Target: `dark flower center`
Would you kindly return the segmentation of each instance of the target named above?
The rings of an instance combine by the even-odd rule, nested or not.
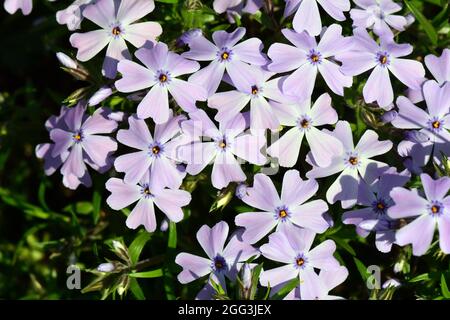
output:
[[[257,86],[255,85],[251,87],[251,93],[254,95],[258,94],[259,90]]]
[[[160,77],[158,78],[161,83],[163,83],[167,82],[168,78],[166,74],[162,73],[158,76]]]
[[[311,60],[314,62],[318,62],[320,58],[319,57],[318,55],[314,54],[312,55],[311,56]]]
[[[112,29],[112,34],[115,36],[121,35],[119,34],[122,32],[120,28],[120,27],[117,26]]]
[[[284,218],[288,215],[287,211],[283,209],[284,210],[280,210],[278,214],[280,218]]]
[[[297,266],[301,266],[300,267],[304,265],[305,261],[302,257],[300,257],[296,259],[296,262]]]
[[[75,143],[78,143],[82,141],[83,139],[83,133],[80,131],[76,131],[78,132],[73,133],[72,137]]]
[[[217,255],[213,260],[212,262],[212,266],[214,270],[220,272],[225,270],[228,268],[227,264],[225,260],[221,255]]]
[[[156,155],[161,151],[160,147],[158,146],[153,146],[152,149],[152,153]]]
[[[309,121],[307,119],[303,119],[300,124],[302,128],[308,128],[309,124]]]
[[[358,158],[354,156],[351,156],[348,160],[350,164],[354,166],[358,164]]]
[[[144,188],[143,193],[146,195],[151,195],[151,192],[148,186]]]
[[[385,65],[388,61],[388,57],[385,55],[380,55],[379,58],[379,62],[383,65]]]
[[[432,123],[432,127],[436,129],[439,129],[441,125],[441,124],[440,122],[436,120],[437,121],[433,121]]]
[[[218,146],[220,147],[218,148],[225,149],[227,146],[227,144],[224,138],[223,140],[219,141]]]
[[[224,51],[221,55],[222,60],[228,60],[229,56],[229,53],[225,51],[225,53]]]
[[[431,208],[431,212],[434,214],[438,213],[440,211],[440,207],[437,205],[433,205]]]

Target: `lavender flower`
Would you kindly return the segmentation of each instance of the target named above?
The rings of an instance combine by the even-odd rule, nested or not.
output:
[[[177,78],[181,75],[191,73],[197,71],[200,66],[197,62],[188,60],[168,50],[167,44],[159,42],[151,49],[142,48],[136,51],[135,56],[146,66],[144,67],[132,61],[124,60],[118,63],[118,69],[123,78],[115,82],[116,89],[121,92],[132,92],[148,88],[152,88],[137,107],[137,114],[139,118],[144,119],[151,117],[158,125],[167,122],[169,118],[169,104],[168,91],[177,103],[186,111],[191,112],[196,110],[196,101],[202,101],[206,100],[206,94],[205,90],[195,83],[185,81]]]
[[[203,35],[203,33],[201,29],[195,28],[197,29],[191,29],[185,32],[177,39],[176,44],[177,47],[182,47],[186,45],[189,45],[193,38],[199,37]]]
[[[358,191],[358,203],[362,208],[351,211],[345,212],[342,218],[343,224],[354,224],[357,228],[359,235],[365,237],[372,231],[376,233],[376,246],[379,251],[384,252],[390,252],[392,245],[395,241],[395,232],[399,225],[398,221],[391,218],[386,214],[393,202],[389,194],[394,187],[401,187],[409,181],[410,177],[410,173],[406,170],[398,174],[395,168],[391,168],[373,181],[361,181]]]
[[[272,107],[272,100],[281,102],[287,99],[285,99],[279,89],[280,78],[268,80],[275,74],[259,68],[243,65],[239,70],[235,70],[235,79],[233,83],[237,90],[228,91],[214,94],[208,100],[208,106],[218,110],[214,119],[220,122],[229,121],[242,111],[247,104],[250,104],[250,128],[252,131],[263,131],[266,129],[274,130],[279,128],[279,122],[275,113]]]
[[[319,35],[322,29],[322,24],[317,2],[321,5],[324,10],[333,18],[338,21],[344,21],[346,18],[343,12],[350,10],[350,0],[286,0],[286,5],[284,13],[284,17],[290,16],[295,10],[296,12],[293,21],[293,27],[298,33],[305,31],[311,36],[315,36]]]
[[[197,239],[206,254],[208,258],[198,256],[183,252],[177,255],[175,262],[184,269],[178,276],[179,282],[183,284],[191,282],[207,275],[215,282],[220,284],[226,290],[225,277],[229,278],[231,281],[235,281],[237,275],[244,262],[253,257],[259,256],[258,250],[250,245],[240,240],[239,232],[232,234],[228,243],[225,247],[225,243],[228,236],[229,230],[228,224],[223,221],[219,221],[213,228],[203,225],[197,233]]]
[[[260,151],[265,144],[265,136],[247,133],[243,133],[246,128],[246,122],[243,115],[239,114],[231,121],[221,123],[219,130],[209,118],[203,110],[199,110],[189,115],[191,119],[182,123],[183,132],[196,139],[192,143],[179,147],[179,158],[187,163],[186,171],[192,175],[200,173],[209,163],[213,161],[213,167],[211,177],[212,184],[215,188],[220,189],[224,188],[231,182],[241,182],[246,180],[246,176],[235,157],[236,156],[254,164],[261,165],[265,163],[266,159]],[[205,137],[213,140],[202,142],[199,137]]]
[[[443,86],[445,83],[450,82],[450,49],[445,48],[442,52],[440,57],[430,54],[425,57],[425,64],[428,69],[440,86]],[[417,89],[407,89],[407,95],[408,99],[414,103],[422,102],[424,98],[423,95],[422,88]],[[424,84],[427,80],[425,77],[423,81]]]
[[[328,206],[325,201],[321,200],[306,201],[316,194],[318,187],[316,180],[301,180],[298,170],[289,170],[284,174],[282,190],[280,198],[274,185],[268,176],[260,173],[255,175],[253,187],[247,189],[247,194],[242,200],[247,204],[260,210],[259,212],[248,212],[237,215],[235,219],[235,224],[245,228],[242,238],[244,242],[255,243],[260,240],[268,234],[276,227],[277,230],[284,229],[292,229],[298,226],[318,233],[322,233],[330,226],[324,217],[324,213],[328,210]]]
[[[343,153],[335,156],[332,160],[330,165],[326,167],[319,167],[316,160],[310,152],[305,160],[314,167],[305,175],[309,178],[317,178],[326,177],[341,172],[339,176],[329,188],[326,194],[328,203],[334,203],[340,199],[342,208],[346,209],[352,206],[356,203],[359,183],[362,178],[368,178],[374,174],[379,175],[380,170],[387,169],[387,164],[373,160],[371,158],[385,153],[391,149],[393,145],[391,141],[379,141],[377,133],[371,130],[365,131],[356,147],[354,147],[352,132],[349,122],[343,121],[338,121],[333,132],[324,129],[323,132],[331,134],[343,143]]]
[[[410,190],[399,187],[393,189],[390,194],[395,204],[388,209],[388,214],[392,219],[409,218],[415,218],[411,222],[396,232],[396,243],[402,246],[411,243],[414,255],[419,256],[425,254],[432,241],[436,226],[436,224],[439,230],[439,242],[441,250],[446,254],[450,254],[450,197],[446,196],[450,188],[450,180],[447,176],[434,181],[428,174],[421,174],[420,176],[425,194],[425,198],[419,195],[417,190]]]
[[[124,181],[130,184],[135,184],[142,180],[146,173],[150,172],[150,183],[161,188],[166,187],[173,189],[178,189],[182,182],[184,175],[177,169],[176,160],[177,162],[176,154],[177,146],[181,143],[179,135],[181,131],[180,122],[185,119],[183,116],[170,117],[165,124],[156,124],[154,138],[152,137],[144,120],[141,120],[134,116],[128,118],[129,124],[129,130],[119,130],[117,136],[117,140],[123,144],[139,150],[139,151],[120,156],[115,160],[114,165],[117,172],[125,172]]]
[[[110,168],[112,164],[111,153],[117,149],[117,144],[114,139],[106,136],[97,135],[103,133],[110,133],[116,129],[117,125],[116,121],[108,119],[109,110],[102,108],[97,109],[92,116],[85,115],[85,104],[80,102],[77,106],[70,109],[63,108],[59,117],[54,117],[50,118],[46,125],[54,145],[48,144],[38,145],[36,149],[37,157],[45,159],[46,174],[50,176],[62,164],[61,171],[63,175],[63,182],[65,186],[72,189],[76,189],[80,183],[90,187],[91,181],[85,162],[95,170],[100,172],[104,172]]]
[[[252,38],[244,41],[238,44],[238,41],[242,39],[246,32],[246,28],[238,28],[231,33],[222,30],[214,32],[212,36],[214,44],[202,36],[193,38],[189,43],[190,51],[181,54],[187,58],[199,61],[212,61],[209,65],[192,75],[188,81],[198,84],[207,90],[208,97],[215,93],[222,79],[225,69],[233,82],[240,79],[242,67],[246,64],[261,66],[266,64],[267,60],[261,52],[263,45],[260,39]]]
[[[96,0],[76,0],[65,9],[61,10],[56,13],[56,19],[58,23],[62,25],[66,24],[68,29],[72,31],[80,28],[81,23],[84,18],[83,12],[86,7],[90,4],[94,4]]]
[[[120,60],[127,59],[131,59],[125,40],[129,41],[132,45],[139,48],[148,42],[152,43],[162,32],[161,26],[155,22],[151,22],[133,23],[153,11],[155,6],[153,0],[144,1],[138,0],[133,0],[121,1],[117,8],[118,2],[113,0],[99,0],[94,4],[90,5],[84,9],[83,16],[101,27],[103,29],[82,33],[74,33],[70,38],[71,45],[78,49],[77,59],[81,61],[88,61],[96,55],[106,46],[108,46],[102,69],[105,77],[110,78],[115,78],[117,70],[117,65]]]
[[[282,125],[293,127],[286,132],[280,139],[275,142],[267,149],[267,153],[273,157],[277,157],[280,165],[284,167],[290,167],[294,166],[298,159],[301,145],[304,135],[319,166],[325,167],[330,165],[332,158],[336,155],[342,153],[342,143],[336,138],[317,129],[316,127],[328,124],[335,124],[338,120],[338,115],[331,105],[331,97],[327,94],[322,94],[317,100],[312,107],[310,99],[303,102],[290,105],[283,105],[274,103],[275,109],[275,113],[277,113]]]
[[[214,0],[213,7],[214,11],[220,14],[226,12],[228,19],[230,23],[235,23],[235,15],[240,17],[242,13],[246,13],[253,14],[257,12],[261,8],[263,4],[263,0]]]
[[[112,193],[107,199],[107,203],[113,210],[120,210],[132,204],[137,201],[136,205],[131,212],[126,221],[127,228],[135,229],[141,225],[144,226],[147,232],[151,232],[155,231],[156,227],[155,211],[154,204],[173,222],[179,222],[183,219],[184,215],[181,207],[188,205],[191,200],[191,196],[187,191],[167,189],[154,185],[150,181],[148,173],[138,184],[126,184],[123,180],[116,178],[110,178],[106,183],[106,189]]]
[[[417,129],[423,138],[417,139],[409,139],[400,143],[398,147],[399,155],[412,157],[413,166],[423,167],[431,158],[439,164],[441,163],[442,153],[450,155],[450,135],[447,130],[450,129],[450,119],[448,114],[450,109],[450,82],[445,83],[443,87],[433,80],[428,80],[423,87],[423,92],[425,100],[427,104],[427,112],[416,106],[404,96],[397,99],[397,105],[399,109],[399,114],[392,122],[393,126],[403,129]]]
[[[31,13],[32,9],[32,4],[33,6],[32,0],[5,0],[4,3],[4,7],[6,11],[10,14],[14,14],[16,11],[20,9],[24,15],[27,15]]]
[[[399,31],[404,31],[408,23],[407,19],[405,17],[392,14],[399,11],[403,8],[401,5],[391,0],[354,0],[358,7],[350,10],[350,15],[353,21],[353,26],[355,27],[368,28],[373,29],[374,33],[380,36],[385,35],[393,37],[392,28]]]
[[[357,28],[354,30],[353,43],[353,48],[346,52],[340,52],[335,58],[343,63],[341,70],[344,74],[351,76],[356,76],[369,70],[373,69],[363,89],[363,95],[366,103],[371,103],[376,101],[380,107],[385,108],[389,106],[393,101],[394,97],[390,78],[389,71],[393,73],[395,77],[410,88],[416,89],[420,88],[425,74],[425,70],[420,62],[414,60],[402,59],[401,57],[408,55],[412,52],[413,48],[410,44],[397,44],[389,37],[382,37],[380,45],[370,37],[366,30],[362,28]]]
[[[343,74],[340,70],[338,65],[331,59],[335,55],[348,50],[348,43],[342,35],[342,27],[336,24],[332,24],[324,33],[318,45],[315,39],[306,32],[298,33],[288,29],[283,29],[281,33],[295,46],[279,43],[275,43],[269,48],[268,55],[272,61],[268,66],[268,70],[276,72],[286,72],[295,70],[292,74],[288,76],[282,85],[282,90],[285,94],[297,97],[301,101],[308,99],[311,97],[316,81],[317,73],[321,74],[329,88],[335,93],[342,96],[344,92],[344,87],[350,87],[352,84],[352,78]]]
[[[339,263],[333,256],[336,246],[333,240],[327,240],[312,249],[311,248],[316,234],[312,230],[296,228],[287,230],[284,232],[278,231],[269,236],[269,242],[261,246],[260,250],[263,256],[271,260],[285,264],[283,266],[268,270],[264,270],[260,277],[260,285],[273,287],[299,277],[300,283],[300,295],[303,300],[309,300],[316,299],[323,295],[324,289],[319,278],[314,269],[327,270],[333,271],[339,268]]]
[[[318,300],[340,300],[345,299],[339,296],[330,295],[329,292],[333,289],[338,286],[345,281],[349,274],[347,268],[343,266],[340,266],[336,269],[327,270],[323,269],[321,270],[318,276],[319,280],[317,290],[315,290],[316,296],[306,297],[308,298]],[[301,284],[285,296],[284,300],[303,300],[301,294]],[[282,287],[283,284],[276,287]]]

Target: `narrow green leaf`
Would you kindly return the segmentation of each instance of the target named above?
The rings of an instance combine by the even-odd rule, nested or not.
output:
[[[45,180],[42,180],[39,186],[38,195],[38,199],[40,204],[45,210],[49,211],[49,208],[47,204],[45,199],[46,185]]]
[[[352,247],[344,240],[338,237],[331,236],[330,238],[336,242],[338,246],[342,248],[348,252],[353,256],[356,256],[356,253]]]
[[[295,279],[293,279],[287,283],[284,287],[270,298],[272,300],[279,300],[283,299],[286,295],[298,286],[300,285],[300,280],[297,276]]]
[[[368,277],[367,268],[360,260],[355,257],[354,256],[354,261],[357,268],[361,276],[364,281],[367,281]]]
[[[129,274],[130,277],[135,278],[155,278],[162,277],[163,275],[163,271],[160,267],[160,269],[153,270],[144,272],[132,273]]]
[[[430,276],[429,273],[424,273],[409,280],[409,282],[414,283],[412,282],[417,282],[426,281],[430,280]]]
[[[177,232],[176,225],[175,223],[171,221],[169,225],[169,235],[168,244],[168,248],[175,249],[177,246]]]
[[[138,279],[132,278],[134,279],[130,279],[130,282],[129,287],[131,291],[138,301],[139,300],[144,300],[146,299],[141,287],[140,286],[137,280]]]
[[[436,45],[438,41],[438,36],[436,31],[433,26],[425,16],[408,0],[404,0],[405,3],[408,8],[417,19],[424,30],[426,34],[427,34],[433,45]]]
[[[93,216],[94,224],[98,224],[97,223],[100,217],[101,201],[101,196],[99,192],[94,190],[92,202],[93,204]]]
[[[447,285],[444,275],[443,273],[441,276],[441,289],[442,293],[445,298],[450,299],[450,292]]]
[[[129,247],[129,253],[131,261],[133,265],[137,263],[140,255],[145,245],[151,238],[151,234],[147,232],[144,231],[139,234],[138,234]]]

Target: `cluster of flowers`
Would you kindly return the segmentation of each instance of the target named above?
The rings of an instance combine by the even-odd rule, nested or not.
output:
[[[190,50],[181,54],[170,51],[167,45],[156,40],[163,30],[157,22],[135,22],[148,15],[154,8],[153,0],[78,1],[58,16],[58,21],[68,24],[71,30],[78,28],[83,18],[89,19],[102,29],[71,35],[70,42],[77,50],[77,60],[87,61],[107,47],[102,71],[105,77],[116,80],[114,86],[73,108],[62,107],[60,115],[49,119],[46,124],[52,142],[37,146],[36,155],[45,160],[45,171],[49,176],[60,167],[64,185],[72,189],[92,184],[86,165],[103,174],[114,165],[115,171],[124,173],[123,179],[109,178],[105,188],[112,193],[106,201],[111,208],[118,210],[137,202],[126,222],[127,226],[134,229],[142,224],[149,233],[156,229],[154,203],[173,223],[183,220],[182,208],[191,202],[190,193],[180,189],[185,176],[198,174],[213,162],[211,181],[214,188],[221,189],[238,181],[237,197],[257,211],[236,215],[235,224],[239,227],[224,247],[230,229],[223,220],[211,228],[205,225],[197,232],[197,238],[208,259],[181,252],[175,260],[183,269],[178,280],[184,284],[210,274],[210,279],[226,288],[225,277],[234,281],[239,271],[254,266],[245,262],[260,255],[282,264],[279,268],[262,271],[260,285],[272,287],[274,294],[290,280],[299,277],[301,285],[288,294],[287,299],[330,299],[329,291],[345,280],[348,271],[332,256],[337,246],[329,239],[311,249],[316,234],[324,232],[333,225],[327,206],[339,201],[345,210],[342,223],[355,225],[358,234],[365,237],[372,232],[376,233],[376,247],[383,252],[390,252],[393,243],[400,245],[412,244],[414,255],[423,255],[430,246],[437,224],[439,231],[441,251],[450,254],[450,198],[446,197],[450,187],[450,178],[435,179],[424,173],[420,175],[424,191],[404,189],[412,174],[420,174],[423,166],[432,161],[440,165],[445,154],[450,154],[450,50],[446,49],[440,57],[429,55],[425,57],[425,64],[435,80],[427,80],[422,62],[402,57],[412,54],[412,45],[395,43],[392,30],[400,33],[412,22],[411,18],[393,14],[401,10],[401,6],[390,0],[353,0],[358,7],[351,9],[349,0],[286,0],[285,17],[293,15],[293,29],[283,29],[282,34],[291,43],[273,43],[265,55],[261,39],[244,39],[246,28],[236,28],[233,32],[215,31],[210,42],[199,30],[188,31],[178,40]],[[401,172],[385,163],[372,159],[391,151],[393,142],[380,141],[377,132],[366,130],[355,147],[350,123],[339,119],[327,92],[314,101],[311,99],[319,73],[333,94],[344,96],[344,88],[352,87],[353,77],[371,70],[363,89],[364,100],[386,110],[384,119],[398,129],[408,129],[397,150],[407,169]],[[129,128],[116,133],[117,141],[137,151],[113,157],[118,146],[115,139],[109,136],[126,116],[101,107],[90,116],[86,113],[87,107],[112,94],[113,90],[142,95],[136,113],[127,117]],[[285,171],[280,197],[269,176],[262,173],[254,175],[252,188],[246,185],[247,178],[237,158],[259,166],[275,160],[283,167],[291,168],[297,164],[304,136],[310,149],[305,160],[312,167],[303,181],[297,169]],[[228,12],[230,18],[242,12],[254,13],[261,5],[259,1],[215,0],[214,9],[219,13]],[[322,28],[318,4],[336,21],[346,20],[344,12],[349,11],[354,25],[353,35],[344,37],[339,23]],[[339,174],[326,193],[326,200],[312,200],[319,187],[316,179]],[[31,1],[5,0],[5,7],[10,13],[20,7],[27,14],[31,8]],[[395,103],[390,73],[408,88],[406,96],[399,96]],[[279,132],[280,125],[289,128],[279,139],[267,146],[266,131]],[[204,110],[198,108],[197,101],[205,101],[208,107],[217,111],[213,121]],[[211,298],[214,290],[209,280],[197,298]],[[169,107],[169,94],[183,111],[179,114]],[[216,92],[222,82],[235,88],[229,91]],[[134,62],[125,41],[137,48]],[[146,121],[149,117],[156,125],[152,136]],[[426,110],[414,105],[423,100],[428,104]],[[256,247],[266,236],[269,242]],[[334,131],[319,127],[333,125]],[[66,64],[76,67],[66,56]],[[375,40],[366,29],[373,29]]]

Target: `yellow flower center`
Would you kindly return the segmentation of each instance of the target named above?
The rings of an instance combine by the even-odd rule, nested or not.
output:
[[[297,266],[302,266],[305,262],[303,258],[297,258],[296,261]]]
[[[153,154],[158,154],[160,151],[160,147],[156,146],[152,147],[152,150]]]
[[[286,210],[280,210],[279,213],[279,217],[281,218],[285,218],[288,214]]]
[[[122,30],[118,27],[114,27],[112,30],[112,34],[115,36],[116,36],[120,35],[121,31]]]
[[[159,79],[159,80],[161,83],[165,83],[168,79],[167,75],[163,74],[160,74]]]
[[[223,52],[221,55],[222,60],[227,60],[229,57],[229,53],[227,52]]]
[[[438,213],[440,209],[440,207],[435,205],[434,204],[431,208],[431,212],[434,214]]]
[[[348,161],[349,161],[349,163],[353,165],[357,165],[358,163],[358,158],[356,157],[350,157]]]
[[[432,122],[432,127],[436,129],[439,129],[441,124],[440,123],[440,122],[436,120],[437,121]]]

